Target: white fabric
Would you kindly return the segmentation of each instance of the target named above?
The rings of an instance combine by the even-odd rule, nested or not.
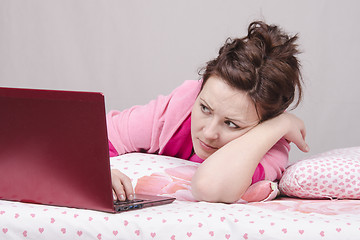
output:
[[[268,239],[358,239],[360,220],[360,201],[354,200],[303,200],[287,198],[283,198],[272,201],[244,204],[229,204],[181,201],[177,200],[171,204],[114,214],[88,210],[13,202],[0,200],[0,240],[21,239],[93,239],[97,240],[104,239]],[[111,159],[113,167],[119,168],[131,177],[135,186],[140,176],[150,175],[161,170],[189,166],[195,163],[170,159],[166,160],[157,156],[136,154],[128,156],[122,156],[122,160],[115,158]],[[186,176],[176,175],[185,180]]]

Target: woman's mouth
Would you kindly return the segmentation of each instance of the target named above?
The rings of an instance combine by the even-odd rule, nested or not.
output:
[[[201,147],[206,151],[215,151],[219,148],[216,147],[214,147],[212,146],[207,144],[199,139],[198,138]]]

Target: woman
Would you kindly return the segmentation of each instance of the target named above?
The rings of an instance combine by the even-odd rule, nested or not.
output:
[[[241,198],[250,185],[262,180],[279,180],[288,162],[289,142],[295,143],[300,150],[307,152],[309,149],[305,141],[305,128],[303,122],[295,116],[285,111],[297,97],[296,106],[300,103],[302,92],[299,65],[296,56],[297,52],[296,37],[289,37],[276,26],[270,26],[262,22],[254,22],[249,25],[247,37],[237,39],[229,39],[220,50],[217,58],[207,63],[201,81],[187,81],[167,96],[160,96],[155,100],[144,106],[137,106],[121,112],[112,110],[107,116],[111,156],[132,152],[146,152],[177,157],[201,163],[192,180],[192,194],[198,200],[203,201],[232,203]],[[133,190],[130,179],[118,170],[112,170],[112,182],[115,196],[120,200],[133,199]]]

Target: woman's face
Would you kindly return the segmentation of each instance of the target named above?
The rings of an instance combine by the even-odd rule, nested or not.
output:
[[[195,153],[202,159],[206,159],[217,150],[229,142],[241,136],[257,125],[260,121],[254,104],[248,95],[244,92],[231,87],[220,78],[212,75],[207,81],[198,96],[192,109],[191,122],[191,134]]]

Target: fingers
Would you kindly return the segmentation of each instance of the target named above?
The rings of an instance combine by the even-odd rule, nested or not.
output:
[[[299,149],[304,152],[309,152],[310,150],[309,146],[308,145],[305,141],[301,141],[303,142],[296,144]]]
[[[303,139],[305,140],[306,136],[306,132],[305,125],[301,130],[301,134]]]
[[[127,199],[132,201],[134,197],[134,193],[132,185],[130,178],[116,169],[112,169],[114,170],[111,170],[111,174],[113,190],[114,200],[119,199],[120,201],[124,201]]]
[[[308,145],[305,140],[306,136],[306,130],[304,122],[293,114],[286,113],[288,118],[290,119],[292,124],[290,126],[291,129],[289,130],[290,136],[289,140],[295,144],[301,151],[305,152],[309,152],[310,149]]]
[[[299,149],[302,150],[304,152],[309,152],[310,150],[310,149],[307,143],[306,142],[305,137],[306,139],[306,129],[304,124],[303,123],[303,128],[301,129],[301,133],[303,142],[302,147]]]
[[[310,148],[309,147],[305,140],[306,133],[305,128],[300,131],[301,136],[299,136],[296,138],[297,140],[298,141],[294,142],[297,147],[302,151],[305,152],[309,152]]]
[[[125,201],[126,199],[126,195],[120,178],[118,174],[112,174],[112,184],[114,197],[115,201],[117,199],[121,201]]]
[[[127,180],[122,182],[123,186],[125,190],[125,194],[128,200],[133,200],[134,198],[134,194],[132,184],[130,179],[126,176]]]

